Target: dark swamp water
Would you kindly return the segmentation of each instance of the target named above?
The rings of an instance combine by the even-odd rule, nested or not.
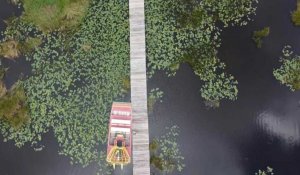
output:
[[[156,105],[154,112],[150,117],[150,138],[164,132],[164,127],[176,124],[182,129],[179,139],[186,166],[185,170],[179,174],[186,175],[249,175],[260,169],[270,166],[274,168],[276,175],[300,175],[300,132],[299,128],[300,120],[300,92],[291,92],[285,87],[279,84],[272,75],[273,68],[279,66],[278,61],[283,46],[287,44],[292,45],[296,53],[300,53],[300,28],[294,27],[290,21],[290,12],[295,8],[296,0],[261,0],[254,21],[245,27],[234,27],[224,30],[222,34],[223,43],[218,56],[228,65],[228,72],[234,75],[239,82],[239,96],[237,101],[233,102],[224,101],[219,109],[207,110],[202,101],[199,92],[201,83],[187,65],[182,65],[176,76],[168,79],[163,73],[159,73],[148,82],[149,88],[158,87],[164,91],[163,103]],[[45,135],[42,144],[46,146],[43,151],[35,152],[28,145],[21,149],[15,148],[11,142],[7,143],[0,142],[0,175],[90,175],[95,174],[96,166],[92,165],[86,168],[78,166],[71,166],[67,157],[57,155],[58,145],[51,132]],[[3,60],[2,64],[10,67],[5,80],[9,87],[22,72],[29,72],[29,64],[21,59],[15,62]],[[271,26],[270,36],[265,39],[262,49],[257,49],[251,40],[251,32],[266,26]],[[5,0],[0,0],[0,30],[5,29],[2,20],[12,15],[14,11],[18,11],[15,7],[8,5]],[[122,173],[117,172],[113,174],[133,174],[127,171]]]

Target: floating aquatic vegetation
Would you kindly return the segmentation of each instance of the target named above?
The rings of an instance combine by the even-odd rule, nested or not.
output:
[[[280,61],[282,65],[278,68],[273,71],[273,74],[275,77],[280,83],[285,85],[290,88],[291,91],[300,90],[300,56],[293,53],[291,46],[285,46],[282,51],[283,55],[280,59]]]
[[[205,84],[209,84],[219,82],[224,82],[225,79],[230,78],[225,81],[231,84],[224,89],[223,88],[205,89],[211,86],[203,86],[201,90],[202,97],[207,101],[215,101],[218,105],[221,99],[228,99],[232,100],[236,99],[237,93],[236,81],[232,80],[233,76],[224,72],[225,65],[217,57],[217,50],[221,43],[220,35],[221,29],[218,24],[223,24],[224,27],[235,25],[246,25],[251,20],[251,16],[255,14],[257,0],[205,0],[201,1],[189,0],[180,1],[168,0],[151,0],[145,1],[146,27],[147,54],[149,73],[150,77],[154,74],[156,70],[165,70],[169,76],[174,75],[178,69],[180,64],[185,62],[191,65],[195,73]],[[207,91],[215,90],[218,92],[212,92],[218,96],[203,95]],[[212,80],[210,78],[222,78]],[[216,97],[216,99],[211,98]]]
[[[30,122],[17,130],[9,128],[5,123],[1,123],[1,130],[3,135],[6,140],[14,140],[17,146],[21,146],[28,142],[34,145],[42,139],[42,135],[52,129],[61,149],[59,153],[70,157],[72,163],[79,163],[85,166],[98,159],[98,145],[106,142],[108,118],[108,112],[113,100],[124,93],[123,88],[124,84],[123,79],[129,76],[129,40],[128,1],[113,0],[100,2],[95,0],[91,2],[87,15],[79,29],[71,36],[61,32],[54,32],[51,34],[40,34],[43,43],[33,51],[33,55],[26,58],[32,63],[32,76],[24,82],[24,86],[28,100],[30,111]],[[7,36],[19,36],[14,33],[6,32]]]

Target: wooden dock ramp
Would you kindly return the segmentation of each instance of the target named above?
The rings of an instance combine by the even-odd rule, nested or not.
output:
[[[145,36],[145,27],[144,4],[144,0],[129,0],[129,10],[130,32],[130,54],[131,94],[132,111],[133,119],[133,141],[132,139],[133,147],[132,157],[133,165],[133,175],[150,175],[149,134],[148,125],[147,102],[147,94],[146,61]]]

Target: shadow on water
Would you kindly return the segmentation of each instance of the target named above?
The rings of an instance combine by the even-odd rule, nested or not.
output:
[[[300,117],[300,92],[290,92],[287,87],[281,85],[275,79],[272,74],[273,69],[279,66],[278,60],[283,46],[287,44],[292,45],[296,53],[300,53],[300,28],[294,27],[290,21],[290,12],[295,9],[296,0],[261,0],[254,21],[244,27],[232,27],[225,29],[222,34],[223,43],[219,51],[219,56],[227,65],[228,72],[234,75],[239,82],[239,95],[238,100],[234,102],[226,101],[222,102],[221,107],[214,110],[207,110],[202,101],[199,91],[201,84],[188,65],[182,65],[179,71],[175,77],[169,78],[160,73],[148,82],[149,88],[158,87],[165,92],[162,104],[157,105],[153,114],[150,118],[151,138],[163,132],[163,127],[175,124],[180,125],[181,133],[179,140],[185,160],[187,166],[182,174],[187,175],[197,174],[202,175],[249,175],[270,165],[275,169],[275,174],[284,175],[300,175],[300,169],[298,165],[300,161],[300,135],[299,131]],[[261,49],[257,49],[251,38],[252,32],[269,25],[271,29],[270,36],[265,39]]]

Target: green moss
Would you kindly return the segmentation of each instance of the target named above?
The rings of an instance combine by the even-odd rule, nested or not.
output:
[[[23,17],[26,21],[34,23],[40,29],[45,32],[52,31],[56,29],[62,30],[69,29],[79,24],[83,18],[86,12],[89,5],[89,0],[33,0],[25,0],[23,1],[25,12]]]
[[[262,41],[265,37],[269,36],[270,31],[270,27],[264,27],[263,29],[255,31],[253,33],[252,39],[255,43],[258,48],[261,48],[262,46],[263,41]]]
[[[0,119],[5,121],[9,123],[12,127],[16,129],[19,128],[28,121],[29,121],[29,117],[28,113],[29,111],[28,107],[26,103],[26,96],[23,87],[20,85],[22,84],[18,84],[10,90],[7,94],[0,98]]]

